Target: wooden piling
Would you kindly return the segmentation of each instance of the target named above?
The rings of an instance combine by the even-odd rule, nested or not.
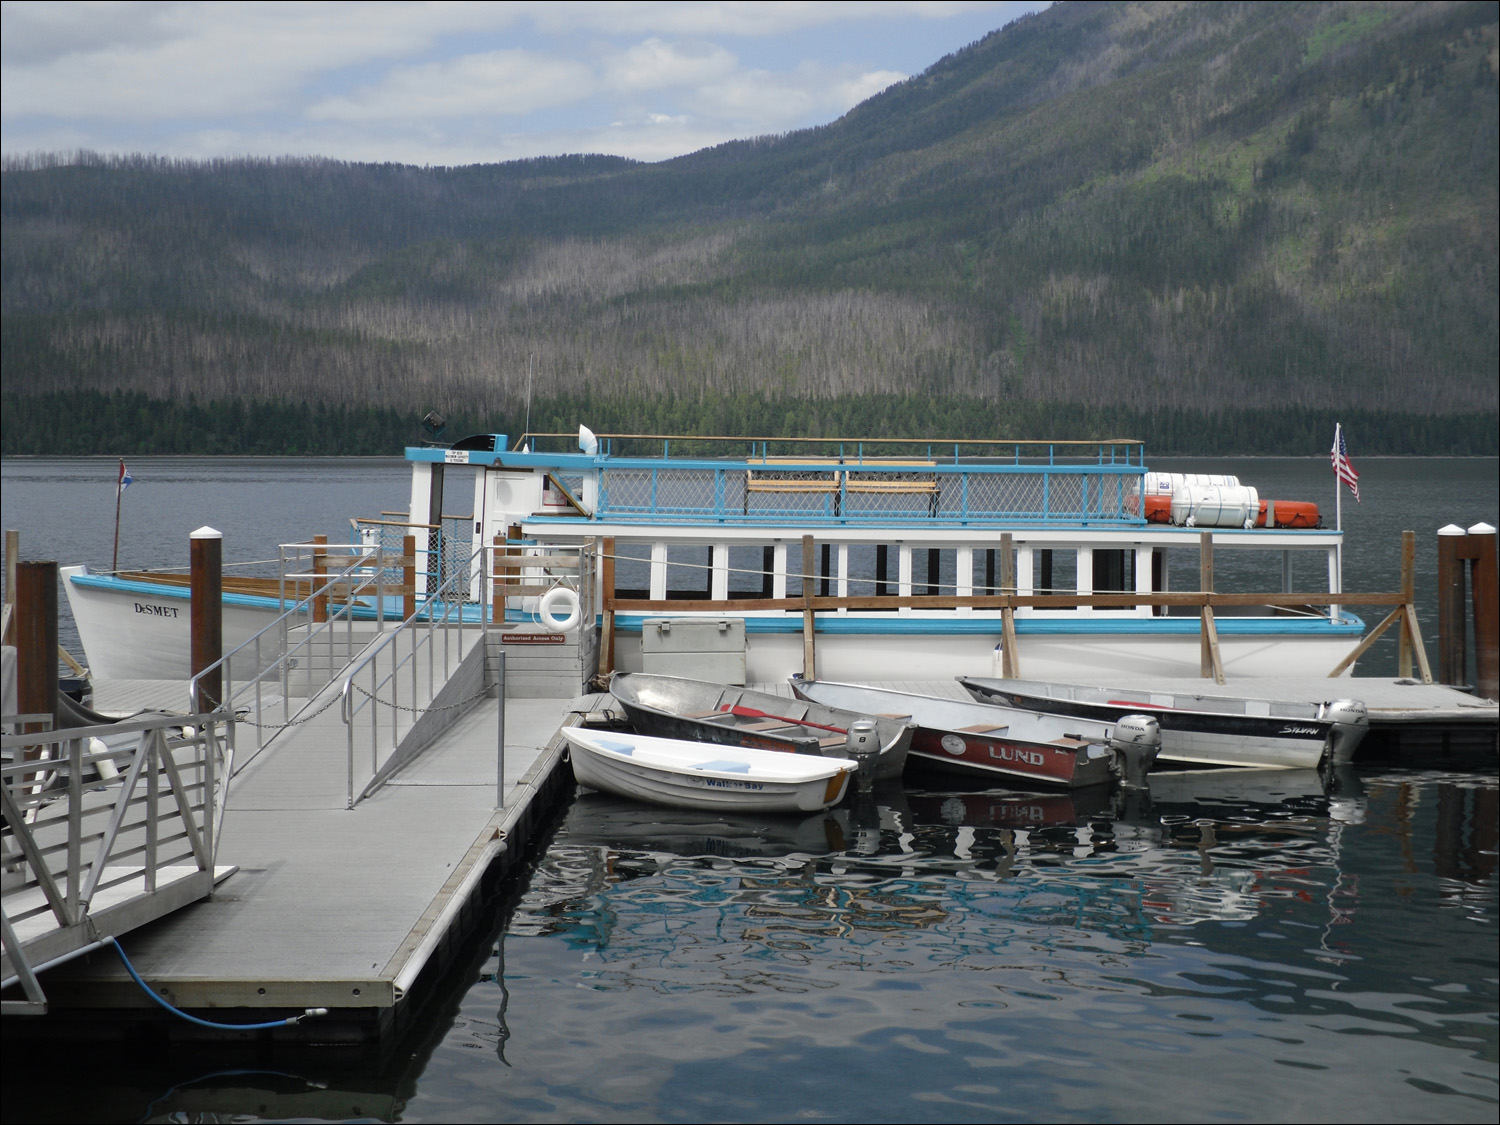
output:
[[[195,706],[202,711],[216,710],[222,702],[222,667],[218,666],[222,656],[222,533],[205,525],[190,535],[190,674],[193,678],[212,668],[199,683],[199,691]]]
[[[402,616],[404,620],[410,619],[416,611],[416,536],[408,535],[403,538],[402,552],[403,556],[402,564],[403,606]]]
[[[15,564],[15,601],[13,633],[17,649],[17,707],[20,714],[51,715],[55,730],[58,683],[58,565],[56,561],[26,561]]]
[[[1444,684],[1468,687],[1467,632],[1471,621],[1475,638],[1474,689],[1479,696],[1500,701],[1500,589],[1500,579],[1497,575],[1496,529],[1482,522],[1466,530],[1450,524],[1438,531],[1439,641],[1439,677]]]
[[[1469,528],[1467,539],[1473,560],[1472,591],[1474,629],[1476,643],[1475,666],[1475,692],[1484,698],[1500,701],[1500,573],[1497,569],[1497,529],[1482,523]]]
[[[1438,530],[1438,621],[1439,679],[1443,684],[1464,687],[1468,684],[1466,625],[1467,593],[1467,566],[1461,549],[1467,533],[1463,528],[1450,524]]]
[[[319,624],[326,622],[328,613],[328,602],[326,577],[327,571],[327,534],[316,534],[312,540],[314,545],[312,564],[314,597],[312,606],[314,623]]]

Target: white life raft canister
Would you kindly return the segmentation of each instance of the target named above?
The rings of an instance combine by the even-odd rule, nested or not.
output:
[[[1174,488],[1170,508],[1171,522],[1177,526],[1223,528],[1253,528],[1259,516],[1259,500],[1257,490],[1253,487],[1236,484],[1198,484],[1184,483]]]

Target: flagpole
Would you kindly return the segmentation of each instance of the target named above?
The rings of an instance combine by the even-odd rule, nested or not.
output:
[[[117,477],[117,490],[114,535],[114,545],[112,559],[111,574],[118,570],[118,548],[121,502],[121,496],[123,491],[124,463],[121,458],[119,473]]]
[[[1336,548],[1336,578],[1337,592],[1342,593],[1342,552],[1341,481],[1337,470],[1334,474],[1336,520],[1336,531],[1340,533]],[[1341,423],[1336,423],[1334,447],[1335,454],[1341,449]],[[1337,621],[1340,615],[1340,607],[1336,605],[1330,608],[1333,619]]]

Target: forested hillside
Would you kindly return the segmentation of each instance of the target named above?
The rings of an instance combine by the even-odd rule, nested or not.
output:
[[[1061,4],[990,35],[819,129],[728,144],[655,165],[595,155],[448,169],[299,160],[190,162],[70,155],[9,161],[0,188],[0,335],[5,453],[61,451],[57,443],[147,441],[159,452],[209,443],[248,452],[245,418],[263,418],[290,451],[362,452],[429,408],[510,433],[547,420],[641,430],[685,426],[761,434],[858,425],[873,433],[940,425],[948,436],[1142,436],[1158,450],[1280,451],[1337,414],[1361,413],[1366,453],[1496,451],[1500,65],[1496,4]],[[350,436],[337,450],[305,437],[342,429]]]

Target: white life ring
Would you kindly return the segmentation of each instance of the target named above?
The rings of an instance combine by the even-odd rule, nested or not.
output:
[[[540,598],[537,609],[541,624],[550,632],[567,633],[579,624],[581,614],[578,595],[569,587],[562,585],[555,586]],[[564,616],[558,617],[559,612]]]

